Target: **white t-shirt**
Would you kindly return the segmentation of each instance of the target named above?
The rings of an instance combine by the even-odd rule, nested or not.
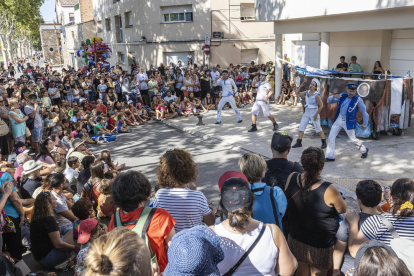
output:
[[[203,216],[211,214],[211,212],[206,198],[202,192],[191,190],[187,188],[165,188],[157,191],[154,199],[153,206],[155,208],[162,208],[167,210],[176,221],[175,229],[177,233],[182,230],[191,228],[198,225],[203,225]]]
[[[59,213],[69,210],[68,206],[66,202],[66,198],[62,192],[62,196],[60,196],[55,192],[52,189],[51,193],[57,200],[57,205],[54,209],[53,211],[54,213],[55,219],[58,225],[60,230],[64,229],[69,226],[72,222],[61,215]]]
[[[138,73],[137,76],[137,80],[140,82],[141,86],[141,90],[146,90],[148,89],[148,85],[147,84],[144,80],[148,80],[148,77],[146,73]]]
[[[75,171],[75,170],[70,167],[66,168],[63,172],[63,173],[68,181],[68,183],[72,183],[75,179],[75,184],[76,182],[76,181],[79,175],[79,173]]]
[[[268,94],[269,89],[271,89],[271,86],[269,82],[267,81],[263,82],[260,82],[258,87],[256,100],[259,101],[264,101]]]
[[[52,94],[53,94],[59,89],[57,88],[48,88],[48,94],[50,95],[51,99],[56,99],[61,97],[60,92],[57,92],[56,95],[52,96]]]
[[[172,99],[173,101],[177,98],[176,97],[175,95],[171,95],[169,98],[168,96],[164,97],[164,100],[170,102]]]
[[[188,60],[189,59],[192,59],[192,55],[187,55]]]
[[[216,80],[220,75],[219,71],[214,72],[212,71],[211,70],[210,74],[213,80],[214,83]]]

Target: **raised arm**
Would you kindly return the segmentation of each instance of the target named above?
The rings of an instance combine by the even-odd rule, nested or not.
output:
[[[335,95],[329,96],[327,100],[327,103],[330,104],[338,103],[340,100],[341,94],[337,94]]]

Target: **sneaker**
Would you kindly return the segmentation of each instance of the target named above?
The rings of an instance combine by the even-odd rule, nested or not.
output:
[[[67,259],[63,262],[55,266],[54,269],[60,271],[67,271],[71,265],[72,261],[71,257]]]
[[[220,122],[216,122],[215,124],[221,124],[221,120]]]
[[[277,131],[279,127],[280,126],[276,123],[273,127],[273,131]]]
[[[331,162],[335,161],[335,158],[331,159],[332,158],[326,158],[325,161],[327,162]]]
[[[257,127],[254,125],[251,126],[253,127],[249,130],[247,131],[250,132],[256,132],[257,131]]]
[[[361,155],[361,158],[366,158],[368,156],[368,152],[369,150],[370,149],[366,148],[366,152]]]
[[[322,142],[321,149],[323,149],[327,148],[327,146],[326,141],[324,142]]]
[[[243,120],[239,120],[238,123],[242,123]]]
[[[97,144],[104,144],[104,141],[100,140],[99,141],[98,139]]]

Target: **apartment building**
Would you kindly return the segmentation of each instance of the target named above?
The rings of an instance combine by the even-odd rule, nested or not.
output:
[[[193,62],[197,64],[203,64],[227,66],[231,63],[238,64],[248,64],[253,60],[260,63],[273,60],[275,55],[273,23],[263,22],[254,22],[254,0],[215,0],[187,1],[181,0],[167,1],[157,0],[149,2],[126,0],[93,0],[94,17],[96,24],[97,35],[112,48],[111,64],[118,62],[128,68],[134,59],[141,65],[147,67],[151,65],[168,64],[172,62],[177,63],[179,59],[186,64],[189,51],[193,57]],[[202,48],[206,43],[210,43],[211,51],[209,57],[203,54]]]
[[[276,91],[280,91],[281,85],[281,63],[279,59],[285,54],[291,57],[292,62],[299,65],[307,65],[324,69],[331,69],[336,67],[342,55],[346,57],[346,62],[350,62],[351,56],[357,56],[357,61],[362,67],[365,72],[371,72],[376,61],[380,61],[383,68],[395,75],[404,75],[409,71],[414,72],[414,0],[396,1],[368,0],[349,0],[344,2],[328,0],[276,0],[272,1],[264,0],[255,0],[255,20],[261,22],[273,23],[275,32],[276,62]]]

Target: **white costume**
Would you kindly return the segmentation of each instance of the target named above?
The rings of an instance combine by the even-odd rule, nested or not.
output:
[[[222,109],[226,103],[230,103],[230,104],[234,111],[237,117],[237,120],[240,121],[242,120],[242,116],[240,112],[237,108],[233,95],[232,87],[237,94],[237,87],[233,79],[229,78],[225,80],[221,79],[216,82],[217,85],[221,85],[222,87],[222,97],[220,101],[219,102],[217,110],[217,117],[216,122],[221,122],[221,113]]]
[[[318,95],[320,98],[320,96],[319,92],[314,92],[314,94],[310,96],[310,90],[306,91],[306,98],[305,113],[304,113],[300,123],[299,130],[299,131],[304,132],[310,120],[312,120],[316,131],[316,133],[318,133],[322,131],[319,113],[318,115],[318,119],[314,122],[313,118],[316,113],[318,109],[317,103],[316,99]]]
[[[268,117],[271,116],[269,108],[269,102],[267,103],[264,101],[268,95],[268,92],[271,88],[271,84],[267,81],[263,82],[259,82],[257,93],[256,101],[253,106],[252,109],[252,114],[256,116],[260,114],[260,109],[262,109],[264,117]]]

